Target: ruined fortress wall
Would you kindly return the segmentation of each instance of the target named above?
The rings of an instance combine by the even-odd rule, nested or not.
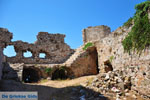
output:
[[[85,29],[82,30],[83,36],[82,34],[83,38],[83,42],[85,43],[91,41],[96,41],[100,40],[105,37],[109,35],[111,32],[109,27],[108,26],[100,25],[102,26],[89,27]]]
[[[86,50],[83,50],[83,46],[79,47],[77,50],[76,48],[76,52],[62,65],[68,67],[70,69],[69,73],[69,77],[80,77],[86,75],[94,75],[98,74],[98,72],[97,67],[98,69],[97,62],[97,54],[96,49],[95,47],[91,47]]]
[[[7,43],[11,41],[12,37],[12,33],[10,33],[7,29],[1,28],[0,29],[0,81],[2,77],[3,63],[4,59],[3,52],[3,47],[4,49],[7,45]]]
[[[5,48],[8,44],[9,42],[10,44],[11,40],[13,37],[12,33],[8,31],[8,30],[4,28],[0,28],[0,46],[1,48]]]
[[[97,49],[98,55],[98,64],[100,71],[100,73],[104,73],[109,71],[110,67],[112,67],[112,70],[118,70],[127,73],[126,76],[131,77],[132,83],[132,89],[137,91],[141,94],[146,95],[150,95],[150,55],[150,48],[145,49],[140,56],[134,52],[130,54],[126,52],[124,52],[124,48],[123,47],[122,42],[131,30],[132,28],[132,26],[128,28],[126,27],[120,27],[116,30],[110,34],[105,37],[102,38],[98,37],[101,32],[102,34],[102,35],[108,32],[109,30],[109,29],[105,31],[99,32],[99,30],[95,30],[95,28],[88,28],[83,31],[83,35],[84,43],[88,41],[93,41],[94,45]],[[87,30],[90,30],[89,35],[87,31]],[[94,33],[95,37],[93,36],[92,36]],[[121,74],[120,76],[122,76]],[[96,31],[98,32],[95,32]],[[91,37],[90,35],[91,34]],[[96,34],[98,35],[95,35]],[[90,36],[87,36],[88,35]]]
[[[103,40],[98,41],[96,45],[98,53],[98,58],[99,68],[101,73],[106,72],[107,72],[107,68],[111,66],[109,66],[110,64],[113,68],[113,70],[118,70],[128,73],[125,75],[131,77],[132,83],[132,88],[142,94],[146,95],[150,95],[150,74],[150,49],[148,48],[144,51],[143,52],[140,56],[138,54],[134,53],[128,54],[130,53],[125,52],[123,47],[122,42],[127,35],[130,31],[132,27],[128,28],[124,27],[121,27],[116,30],[117,31],[112,32],[109,36],[102,39]],[[109,61],[110,62],[109,65],[105,63]]]
[[[3,63],[2,65],[3,59],[3,54],[1,46],[0,49],[0,81],[1,79],[2,75]]]
[[[21,41],[11,41],[12,37],[12,33],[11,33],[6,29],[1,28],[0,31],[0,38],[1,44],[0,42],[0,47],[4,48],[9,45],[15,46],[14,47],[16,54],[16,56],[12,57],[6,57],[6,61],[12,63],[20,63],[35,64],[46,63],[44,64],[51,63],[61,63],[67,60],[71,55],[74,51],[73,49],[72,49],[65,43],[64,42],[65,35],[61,34],[50,34],[47,32],[39,32],[37,36],[37,40],[34,44]],[[24,57],[24,53],[28,51],[30,51],[32,53],[32,57],[27,57],[29,58]],[[45,58],[41,58],[39,57],[40,53],[44,53],[46,55]]]

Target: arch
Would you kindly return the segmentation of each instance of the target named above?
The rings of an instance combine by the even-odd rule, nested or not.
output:
[[[67,79],[68,77],[68,69],[64,66],[61,67],[56,69],[52,74],[51,78],[52,80],[63,79]]]
[[[23,78],[22,78],[25,83],[31,83],[38,82],[40,80],[41,76],[39,73],[40,72],[37,68],[33,67],[26,67],[28,68],[24,67],[23,70]]]

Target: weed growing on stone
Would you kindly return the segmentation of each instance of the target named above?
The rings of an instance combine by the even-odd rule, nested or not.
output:
[[[45,73],[50,73],[52,70],[52,68],[46,68],[45,71]]]
[[[95,46],[94,45],[94,44],[90,42],[88,42],[83,48],[83,50],[85,50],[89,47]]]
[[[114,58],[114,56],[111,56],[109,59],[109,60],[111,63]]]

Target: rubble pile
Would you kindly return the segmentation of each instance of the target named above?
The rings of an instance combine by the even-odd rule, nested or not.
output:
[[[115,70],[117,71],[110,71],[107,73],[103,73],[98,75],[97,78],[94,79],[92,85],[93,86],[98,88],[101,93],[112,92],[123,94],[126,92],[129,92],[127,91],[131,90],[131,84],[132,86],[131,81],[131,77],[126,75],[123,71]]]

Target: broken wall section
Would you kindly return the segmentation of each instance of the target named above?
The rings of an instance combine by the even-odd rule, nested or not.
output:
[[[61,34],[50,34],[47,32],[39,32],[37,36],[37,41],[34,43],[29,43],[21,41],[11,41],[12,37],[12,33],[11,33],[6,29],[1,28],[0,31],[0,38],[1,44],[0,42],[0,47],[2,47],[2,49],[9,45],[14,46],[15,52],[16,52],[16,56],[12,57],[6,57],[6,61],[10,63],[19,63],[34,64],[38,64],[43,63],[41,64],[56,63],[62,63],[66,61],[71,55],[74,51],[73,49],[72,49],[65,43],[64,42],[65,35]],[[24,57],[24,53],[28,52],[28,51],[32,53],[32,56],[30,57]],[[41,53],[45,54],[45,58],[40,58],[40,53]]]
[[[2,77],[2,75],[3,63],[2,64],[3,60],[3,54],[1,46],[0,49],[0,81]]]
[[[102,26],[89,27],[85,29],[82,30],[83,42],[85,43],[91,41],[98,41],[109,35],[111,32],[110,28],[108,26],[100,25]]]
[[[100,72],[103,73],[107,72],[107,70],[106,70],[108,66],[105,65],[109,65],[105,63],[108,61],[109,61],[113,69],[113,72],[120,71],[118,72],[123,72],[123,74],[119,74],[119,76],[124,77],[124,75],[128,77],[131,77],[131,82],[132,86],[131,89],[139,92],[140,94],[145,95],[150,97],[150,76],[150,48],[146,48],[145,51],[142,52],[140,56],[132,51],[130,54],[125,52],[123,47],[122,42],[131,30],[132,27],[126,28],[128,27],[121,27],[116,30],[110,35],[97,42],[95,46],[97,47],[98,55],[98,60]]]
[[[4,48],[7,46],[7,43],[11,42],[12,37],[12,33],[10,33],[7,29],[1,28],[0,29],[0,81],[2,79],[3,73],[3,63],[5,59],[4,60],[3,49]]]

